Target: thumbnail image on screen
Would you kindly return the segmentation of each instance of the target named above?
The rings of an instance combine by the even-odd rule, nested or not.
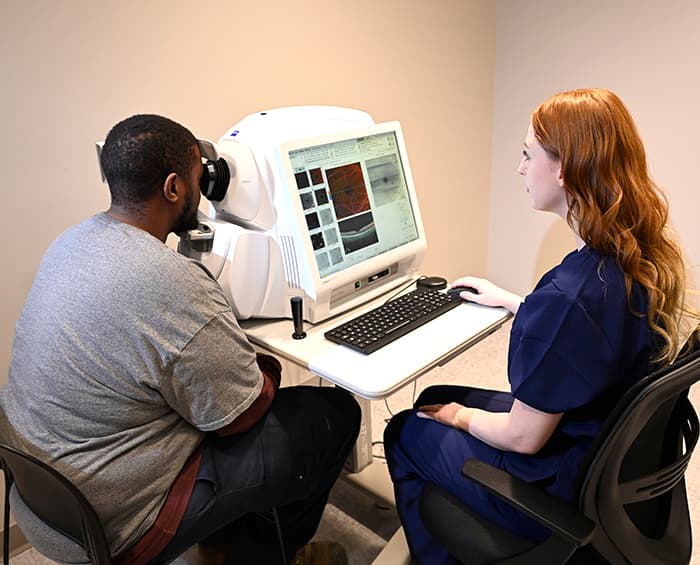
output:
[[[324,277],[417,239],[418,233],[395,132],[387,132],[289,151],[289,157],[294,173],[296,184],[320,275]]]

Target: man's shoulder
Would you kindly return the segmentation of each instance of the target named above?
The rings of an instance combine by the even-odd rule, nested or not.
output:
[[[209,272],[195,261],[184,256],[149,233],[141,229],[119,221],[104,213],[100,213],[86,219],[62,232],[46,252],[39,270],[39,279],[52,286],[66,284],[76,291],[95,292],[119,304],[121,295],[128,294],[124,299],[161,302],[157,297],[164,296],[163,301],[188,301],[199,295],[217,296],[217,284]],[[78,281],[74,278],[76,271],[82,274]]]
[[[109,217],[106,213],[102,212],[94,215],[66,228],[57,236],[48,249],[46,255],[50,256],[70,252],[77,260],[92,253],[102,253],[114,248],[127,253],[133,246],[124,245],[128,239],[135,241],[148,238],[155,239],[142,230],[117,221]]]

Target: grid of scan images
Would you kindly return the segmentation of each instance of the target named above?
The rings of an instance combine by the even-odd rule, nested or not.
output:
[[[332,267],[343,263],[345,257],[378,243],[379,239],[372,206],[377,207],[389,204],[400,198],[405,198],[401,168],[397,155],[392,154],[365,161],[366,178],[360,161],[325,169],[318,167],[296,172],[295,178],[320,274],[333,271]],[[369,189],[373,195],[370,200]]]

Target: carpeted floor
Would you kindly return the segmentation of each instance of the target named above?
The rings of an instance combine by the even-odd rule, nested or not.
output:
[[[372,402],[372,437],[375,456],[380,463],[383,453],[381,442],[383,430],[386,420],[399,411],[411,406],[417,392],[432,384],[462,383],[485,388],[507,389],[506,372],[506,355],[510,325],[510,323],[446,365],[433,370],[419,379],[414,386],[409,385],[384,401]],[[333,491],[315,539],[339,541],[348,549],[349,565],[369,565],[399,525],[395,511],[382,505],[375,499],[354,485],[340,480]],[[696,456],[691,462],[686,477],[687,489],[693,525],[700,524],[700,457]],[[11,559],[13,565],[43,565],[52,563],[31,549]],[[177,565],[196,565],[196,551],[190,551],[177,561]],[[697,386],[690,395],[696,410],[700,409],[700,390]],[[700,551],[695,551],[691,564],[700,565]]]

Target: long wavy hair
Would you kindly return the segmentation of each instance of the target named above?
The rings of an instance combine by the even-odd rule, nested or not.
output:
[[[670,362],[678,352],[682,339],[682,321],[685,310],[686,273],[681,249],[668,225],[668,203],[664,194],[649,176],[644,147],[630,113],[619,98],[611,91],[600,89],[580,89],[557,94],[540,105],[531,116],[536,139],[550,155],[561,162],[561,172],[569,204],[567,222],[589,246],[608,256],[615,257],[624,272],[628,298],[635,280],[647,290],[649,302],[648,319],[650,327],[664,339],[656,361]]]

